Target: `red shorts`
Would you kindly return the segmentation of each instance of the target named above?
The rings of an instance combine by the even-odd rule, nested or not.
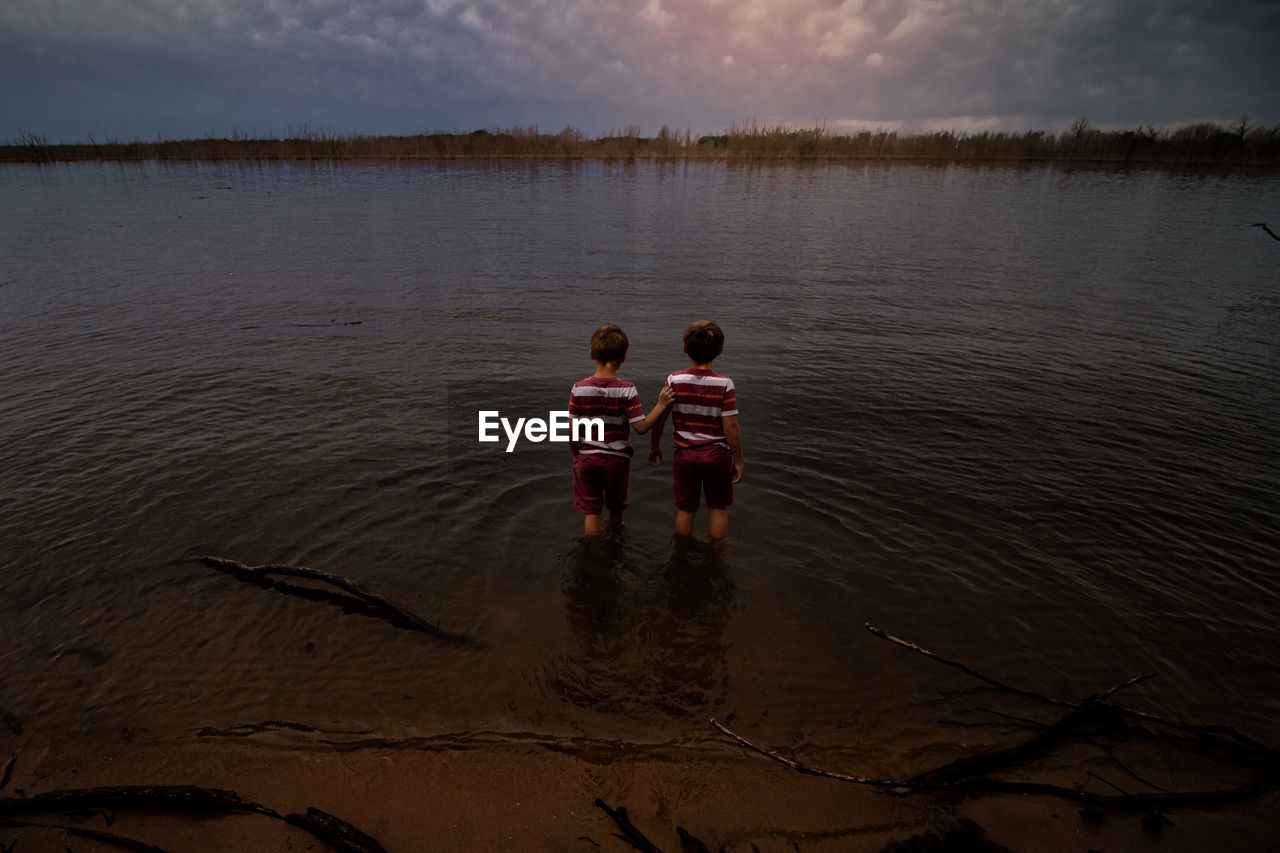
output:
[[[573,460],[574,507],[585,514],[599,514],[604,505],[612,512],[624,511],[629,505],[627,498],[628,490],[630,457],[604,453],[579,453]]]
[[[673,474],[675,505],[677,509],[693,513],[698,509],[701,495],[705,490],[707,505],[711,509],[725,509],[733,503],[733,486],[734,468],[730,451],[722,445],[705,445],[700,447],[677,449],[674,454],[673,465]]]

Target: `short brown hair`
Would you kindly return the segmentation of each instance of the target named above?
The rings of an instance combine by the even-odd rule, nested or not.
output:
[[[591,339],[590,354],[597,362],[605,364],[621,360],[626,355],[629,345],[628,338],[621,328],[612,324],[606,324],[596,329]]]
[[[709,363],[722,352],[724,344],[724,335],[721,329],[714,321],[706,320],[693,323],[685,330],[683,338],[686,353],[695,361],[702,364]]]

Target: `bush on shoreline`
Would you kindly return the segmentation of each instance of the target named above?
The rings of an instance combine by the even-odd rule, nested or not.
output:
[[[178,140],[51,143],[42,135],[24,134],[0,144],[0,162],[185,160],[189,161],[440,160],[535,159],[539,160],[638,159],[665,161],[717,160],[732,161],[843,161],[1031,164],[1035,163],[1252,167],[1280,166],[1280,127],[1250,126],[1245,118],[1229,128],[1206,121],[1167,131],[1150,126],[1121,131],[1102,131],[1080,118],[1070,130],[1055,134],[1040,131],[971,133],[944,131],[906,136],[892,131],[832,132],[825,127],[805,128],[736,124],[723,134],[697,137],[664,126],[655,137],[645,137],[634,127],[593,138],[570,126],[555,134],[540,133],[536,127],[398,136],[341,135],[304,128],[281,137],[251,137],[236,131],[231,137]]]

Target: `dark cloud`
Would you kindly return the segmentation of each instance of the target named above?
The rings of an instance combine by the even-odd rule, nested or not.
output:
[[[242,131],[278,133],[305,125],[340,132],[394,133],[536,125],[551,131],[569,123],[592,133],[636,124],[651,132],[663,123],[707,133],[749,119],[767,123],[899,123],[905,128],[973,122],[1016,128],[1054,129],[1084,115],[1096,124],[1172,124],[1249,115],[1255,123],[1280,123],[1280,97],[1271,83],[1274,45],[1280,42],[1280,4],[1272,2],[1005,0],[424,0],[9,0],[0,11],[0,136],[36,131],[52,138],[186,136]]]

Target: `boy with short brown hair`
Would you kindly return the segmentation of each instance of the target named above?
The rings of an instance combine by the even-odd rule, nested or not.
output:
[[[634,451],[630,442],[628,423],[637,434],[647,433],[659,419],[665,415],[675,395],[665,387],[657,403],[646,417],[634,384],[617,378],[617,371],[626,358],[629,342],[624,332],[617,325],[607,324],[596,329],[591,339],[590,354],[597,366],[594,374],[572,385],[568,410],[571,419],[601,418],[605,426],[601,440],[570,441],[573,463],[574,507],[584,513],[584,534],[593,537],[601,534],[600,516],[603,507],[609,508],[609,526],[616,529],[623,524],[623,513],[629,504],[627,499],[630,459]]]
[[[684,536],[692,536],[694,516],[705,492],[708,509],[708,533],[713,540],[722,540],[728,533],[727,509],[733,502],[733,485],[742,480],[744,468],[735,386],[731,378],[715,373],[711,363],[723,350],[724,334],[716,322],[705,320],[692,323],[684,332],[684,350],[691,360],[690,368],[670,374],[665,385],[675,393],[675,403],[670,411],[674,430],[673,483],[676,510],[675,532]],[[662,459],[661,438],[668,412],[664,411],[652,428],[649,465],[657,466]]]

